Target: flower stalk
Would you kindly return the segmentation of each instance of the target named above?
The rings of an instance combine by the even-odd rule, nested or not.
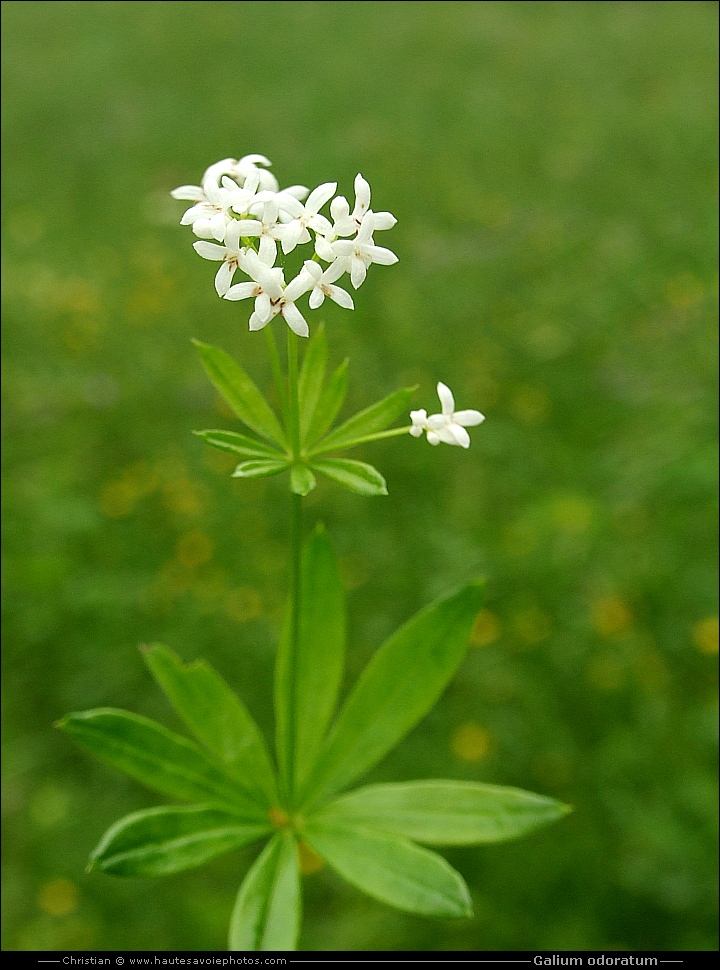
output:
[[[203,660],[187,665],[160,643],[143,648],[149,670],[194,737],[193,742],[138,714],[106,708],[69,714],[59,725],[92,753],[150,787],[186,805],[161,806],[134,813],[112,825],[91,856],[91,867],[117,876],[168,876],[263,839],[267,842],[240,886],[231,918],[228,945],[231,951],[296,949],[302,920],[302,853],[333,868],[359,890],[409,913],[446,918],[471,917],[471,897],[461,875],[425,845],[468,845],[514,838],[563,816],[569,810],[556,801],[512,788],[438,779],[370,786],[341,794],[390,752],[435,704],[462,660],[484,592],[478,579],[430,604],[407,622],[379,648],[342,704],[338,704],[345,659],[345,598],[337,560],[325,530],[318,525],[303,543],[303,496],[315,487],[315,472],[364,497],[388,495],[385,479],[373,465],[334,455],[361,444],[407,435],[466,448],[471,444],[467,429],[484,421],[479,411],[457,410],[449,387],[437,384],[442,413],[410,412],[411,425],[389,427],[407,413],[415,388],[401,388],[333,427],[344,400],[347,383],[347,360],[326,379],[327,343],[322,326],[310,338],[300,370],[298,340],[310,332],[296,301],[307,294],[310,311],[327,299],[354,310],[351,294],[335,284],[346,273],[357,290],[373,262],[388,266],[398,260],[391,251],[375,245],[372,233],[393,228],[392,214],[371,211],[369,183],[357,175],[354,208],[340,195],[330,202],[331,221],[319,212],[335,192],[336,182],[324,183],[312,192],[295,185],[281,192],[264,155],[251,155],[211,165],[199,186],[182,186],[172,194],[193,203],[181,220],[200,237],[194,248],[203,258],[221,262],[215,281],[217,295],[230,300],[255,299],[249,330],[264,329],[280,416],[238,362],[219,348],[195,341],[208,376],[246,429],[196,431],[207,444],[240,457],[233,478],[254,478],[290,472],[288,607],[275,669],[276,766],[263,736],[239,695]],[[308,242],[315,250],[295,278],[285,283],[284,257]],[[271,325],[276,316],[288,323],[287,372],[283,368]],[[233,283],[237,271],[250,279]]]

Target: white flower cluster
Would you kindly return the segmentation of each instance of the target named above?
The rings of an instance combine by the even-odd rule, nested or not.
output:
[[[428,416],[425,409],[410,412],[412,425],[409,431],[412,436],[420,438],[425,431],[429,444],[436,446],[441,442],[466,448],[470,446],[470,438],[466,428],[481,424],[486,418],[477,410],[469,409],[456,412],[453,394],[447,385],[439,381],[437,391],[441,403],[442,413]]]
[[[299,185],[280,190],[267,158],[256,154],[237,159],[225,159],[206,169],[201,186],[181,186],[171,193],[174,198],[193,202],[180,221],[191,226],[199,240],[193,246],[203,258],[221,262],[214,281],[218,295],[229,300],[255,299],[255,306],[249,324],[251,331],[263,329],[278,314],[298,336],[308,336],[308,326],[295,301],[308,292],[310,309],[318,308],[326,296],[347,309],[355,308],[350,294],[335,283],[347,272],[355,290],[363,283],[370,263],[392,265],[398,257],[388,249],[375,245],[373,232],[392,228],[397,221],[390,212],[372,212],[370,185],[359,173],[355,180],[355,205],[351,212],[347,199],[335,195],[337,183],[324,183],[311,191]],[[305,261],[298,275],[286,284],[282,267],[275,267],[279,244],[285,256],[303,243],[314,243],[314,257]],[[250,280],[233,284],[233,278],[239,269]],[[319,211],[329,201],[332,221]]]

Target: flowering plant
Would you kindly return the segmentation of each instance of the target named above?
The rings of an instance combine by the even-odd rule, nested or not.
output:
[[[568,809],[555,800],[512,788],[444,779],[375,785],[344,791],[380,761],[435,704],[463,657],[482,596],[482,582],[474,582],[427,606],[381,646],[336,714],[345,653],[345,599],[333,550],[324,529],[317,525],[303,543],[302,497],[316,486],[316,472],[363,496],[387,495],[385,479],[373,465],[335,455],[359,444],[397,435],[427,436],[428,442],[470,447],[469,428],[485,420],[478,410],[457,410],[450,388],[438,382],[441,413],[410,412],[411,425],[389,428],[407,410],[414,388],[400,389],[333,428],[347,387],[347,361],[326,379],[327,340],[321,325],[310,338],[300,367],[297,338],[309,336],[309,327],[297,302],[308,295],[308,309],[317,309],[327,297],[347,309],[355,308],[351,294],[337,283],[348,273],[354,290],[360,288],[372,263],[391,265],[398,257],[374,241],[374,232],[391,229],[396,220],[389,212],[372,212],[370,185],[357,175],[354,207],[327,182],[312,191],[297,185],[281,191],[263,155],[221,161],[207,169],[200,186],[182,186],[172,194],[192,203],[180,220],[199,237],[193,246],[202,258],[221,262],[214,281],[217,294],[227,300],[255,299],[249,330],[264,330],[279,403],[277,413],[242,367],[221,349],[195,341],[208,376],[251,435],[225,429],[195,432],[208,444],[240,458],[234,477],[247,478],[288,473],[292,507],[289,599],[275,666],[275,758],[242,701],[213,669],[201,660],[186,666],[171,650],[157,643],[143,649],[148,668],[198,743],[134,713],[108,708],[69,714],[59,725],[88,750],[153,789],[186,803],[135,812],[112,825],[91,856],[90,867],[119,876],[159,876],[186,870],[239,847],[264,839],[268,841],[240,886],[230,924],[230,950],[291,950],[296,948],[301,924],[301,872],[303,860],[324,861],[360,890],[399,909],[434,917],[470,917],[471,897],[462,877],[442,856],[422,846],[477,844],[514,838],[562,816]],[[270,322],[278,316],[288,325],[285,372]],[[314,249],[286,283],[287,257],[307,243]],[[319,211],[329,203],[330,219]]]

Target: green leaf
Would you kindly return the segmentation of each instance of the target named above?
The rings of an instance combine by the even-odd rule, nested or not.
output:
[[[293,672],[290,668],[289,618],[285,625],[277,660],[275,701],[279,759],[286,778],[292,772],[295,792],[304,784],[317,760],[329,724],[334,713],[343,672],[345,645],[345,619],[344,596],[336,560],[331,544],[323,528],[318,526],[304,547],[301,566],[298,642]],[[292,727],[293,753],[287,750],[289,712],[294,711],[295,715]],[[287,767],[292,756],[293,772]],[[294,700],[292,695],[294,679]]]
[[[362,891],[384,903],[412,913],[450,918],[464,918],[472,916],[472,904],[468,890],[461,876],[440,856],[403,839],[354,827],[326,825],[314,820],[303,832],[303,836],[313,849],[329,863],[342,877]]]
[[[301,913],[301,886],[297,850],[293,836],[287,830],[275,836],[256,861],[240,887],[231,919],[228,947],[230,951],[295,950],[299,934]]]
[[[168,875],[201,865],[215,857],[255,841],[273,830],[269,823],[264,825],[243,823],[233,816],[205,806],[163,806],[133,813],[115,823],[105,834],[91,855],[89,868],[119,876],[148,877]]]
[[[313,454],[320,454],[350,447],[359,440],[385,429],[402,414],[408,410],[410,399],[417,387],[398,389],[385,398],[355,415],[320,441],[313,450]]]
[[[310,340],[305,353],[300,373],[298,386],[300,417],[300,441],[305,444],[308,431],[312,423],[316,408],[322,392],[327,360],[327,341],[322,323]]]
[[[482,601],[483,583],[474,583],[424,609],[401,628],[379,649],[366,668],[340,713],[327,745],[308,788],[307,799],[318,799],[344,787],[379,761],[434,705],[458,666],[467,646],[472,624]]]
[[[59,727],[69,734],[80,744],[103,761],[124,772],[150,788],[179,799],[214,804],[247,819],[266,821],[267,815],[258,804],[250,800],[232,780],[221,773],[194,744],[168,730],[156,722],[127,711],[105,708],[69,714],[58,723]]]
[[[279,451],[265,444],[238,433],[220,430],[205,430],[192,433],[213,447],[234,454],[247,457],[264,459],[271,458],[280,459],[284,457]]]
[[[288,467],[289,463],[286,459],[278,460],[262,459],[264,460],[251,460],[238,464],[231,477],[246,478],[269,477],[280,473]]]
[[[337,483],[354,492],[367,497],[388,495],[386,481],[380,472],[371,465],[363,462],[352,460],[335,458],[337,459],[325,459],[312,461],[311,467]]]
[[[333,373],[329,379],[320,397],[304,442],[309,446],[318,440],[332,424],[339,411],[346,396],[348,380],[347,374],[349,359],[345,359],[342,363]]]
[[[277,801],[277,790],[274,772],[263,737],[245,706],[218,673],[202,660],[185,666],[174,652],[159,644],[154,644],[144,650],[146,661],[157,682],[193,734],[234,778],[250,797],[268,807]]]
[[[571,809],[553,799],[514,788],[471,782],[444,780],[425,780],[405,783],[372,785],[352,792],[323,808],[313,819],[324,823],[358,826],[437,845],[464,845],[496,842],[516,838],[566,815]]]
[[[290,482],[290,486],[292,493],[305,496],[316,487],[316,482],[315,477],[308,466],[300,464],[295,464],[291,467]]]
[[[284,449],[286,445],[285,435],[272,409],[254,383],[237,362],[221,349],[194,340],[206,371],[210,379],[240,420],[257,433],[277,443]]]

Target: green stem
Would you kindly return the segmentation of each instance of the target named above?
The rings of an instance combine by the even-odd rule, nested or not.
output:
[[[287,400],[284,380],[276,342],[272,325],[268,325],[264,329],[270,359],[271,367],[281,409],[286,424],[287,422]]]
[[[328,449],[331,450],[344,450],[365,443],[408,434],[412,426],[411,425],[375,433],[354,439],[341,445],[339,449]],[[310,452],[308,457],[312,457],[324,453],[325,449],[321,447]]]
[[[287,669],[288,697],[288,710],[286,714],[286,733],[285,742],[287,781],[287,795],[291,805],[294,794],[295,727],[297,700],[296,669],[299,640],[301,585],[302,510],[302,496],[291,493],[290,576],[290,640]]]
[[[289,708],[286,720],[286,752],[288,796],[292,801],[294,794],[295,729],[297,698],[296,674],[301,604],[301,554],[302,532],[302,496],[292,493],[290,552],[291,579],[290,584],[290,639],[287,671]],[[300,457],[299,405],[298,382],[298,339],[296,334],[288,328],[288,418],[290,443],[295,461]]]
[[[298,336],[288,328],[288,410],[290,441],[294,459],[298,460],[300,456],[299,404],[298,391]]]

